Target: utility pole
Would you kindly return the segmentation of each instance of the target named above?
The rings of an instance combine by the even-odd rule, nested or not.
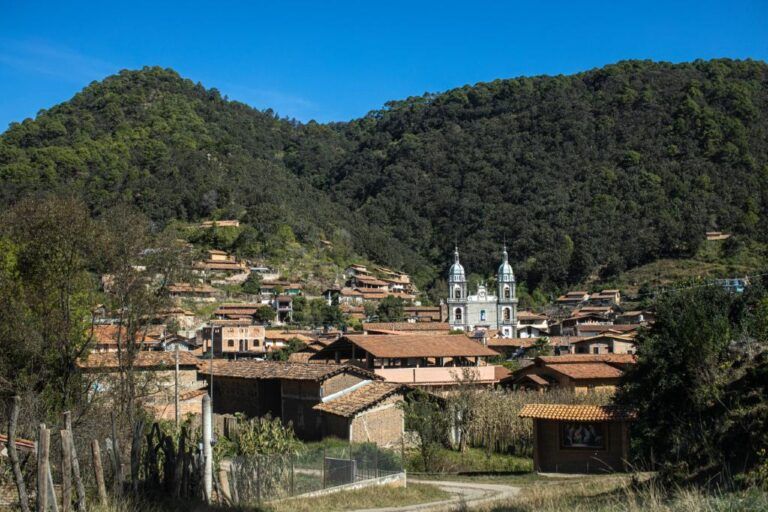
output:
[[[175,409],[175,427],[178,434],[180,426],[179,407],[179,344],[177,339],[175,345],[175,371],[174,375],[175,383],[175,395],[174,399]]]
[[[204,464],[204,489],[206,501],[209,505],[212,501],[212,491],[213,487],[212,482],[212,420],[211,399],[209,395],[204,395],[202,405],[202,437]]]

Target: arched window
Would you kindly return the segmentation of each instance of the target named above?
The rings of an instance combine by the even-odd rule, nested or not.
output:
[[[461,287],[457,285],[454,289],[454,298],[462,298],[461,295]]]
[[[462,309],[460,308],[456,308],[454,314],[454,319],[457,321],[461,321],[462,319]]]
[[[505,284],[504,288],[503,295],[505,299],[510,299],[511,297],[511,291],[509,286]]]
[[[506,307],[504,308],[503,309],[503,319],[504,321],[508,321],[511,320],[511,309]]]

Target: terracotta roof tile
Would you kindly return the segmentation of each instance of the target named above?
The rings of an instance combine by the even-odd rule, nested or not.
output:
[[[541,356],[536,358],[537,361],[547,364],[584,363],[595,362],[599,362],[617,364],[632,364],[636,362],[636,356],[629,354],[566,354],[558,356]]]
[[[448,323],[438,322],[363,322],[363,330],[377,330],[400,331],[445,331],[446,333],[450,331],[450,326]]]
[[[608,364],[599,362],[592,363],[579,363],[557,364],[549,364],[545,366],[553,371],[557,372],[575,380],[590,379],[607,379],[620,378],[624,372],[617,368]]]
[[[136,368],[171,367],[175,365],[175,352],[167,352],[163,351],[153,352],[142,351],[137,353],[133,365]],[[85,358],[78,361],[77,365],[81,368],[89,370],[98,369],[105,369],[114,370],[119,368],[118,354],[114,352],[103,352],[101,353],[91,353]],[[179,352],[179,360],[180,366],[187,367],[197,366],[200,360],[189,352]]]
[[[395,394],[403,392],[406,388],[405,386],[388,382],[369,382],[359,387],[332,400],[315,405],[312,409],[324,412],[347,418],[355,417],[359,412],[374,406],[383,400]]]
[[[618,406],[584,405],[546,404],[526,404],[519,413],[519,417],[526,418],[582,422],[609,421],[626,421],[635,419],[636,412]]]
[[[320,351],[319,355],[326,351],[332,355],[336,346],[346,343],[351,343],[364,350],[377,358],[410,358],[433,357],[473,357],[477,356],[494,357],[499,354],[477,342],[460,335],[447,335],[404,334],[402,335],[350,335],[344,336],[324,349]]]
[[[321,381],[341,373],[352,373],[370,379],[382,380],[373,373],[355,366],[349,365],[325,364],[273,361],[243,360],[233,361],[213,359],[213,376],[240,378],[258,380],[265,379],[271,379]],[[210,360],[198,360],[198,372],[204,375],[211,375]]]

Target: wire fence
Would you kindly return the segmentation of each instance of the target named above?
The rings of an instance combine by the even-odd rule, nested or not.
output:
[[[382,449],[373,444],[366,443],[345,446],[312,446],[298,454],[264,454],[248,456],[236,456],[221,462],[218,486],[230,502],[236,506],[255,506],[267,501],[282,499],[334,487],[397,474],[404,470],[400,454],[393,450]]]

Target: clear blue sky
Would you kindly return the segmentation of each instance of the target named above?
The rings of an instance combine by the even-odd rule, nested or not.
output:
[[[515,2],[455,1],[403,2],[393,0],[346,2],[319,0],[311,2],[265,1],[237,2],[189,0],[172,5],[165,1],[100,2],[0,0],[0,132],[10,123],[66,100],[89,83],[126,68],[135,69],[147,65],[169,66],[189,78],[257,108],[271,107],[281,115],[304,120],[348,120],[382,106],[386,101],[493,79],[526,75],[572,73],[625,59],[650,59],[676,62],[719,57],[768,59],[768,0],[751,1],[623,2],[539,1]]]

